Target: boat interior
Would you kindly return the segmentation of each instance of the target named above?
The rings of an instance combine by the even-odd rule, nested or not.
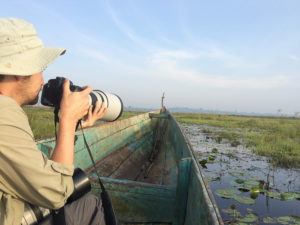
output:
[[[199,170],[190,169],[198,165],[191,150],[175,119],[165,111],[156,111],[151,113],[147,113],[110,123],[103,123],[84,130],[84,134],[91,150],[97,171],[111,199],[113,207],[119,220],[124,224],[199,224],[199,216],[207,217],[203,219],[208,222],[202,224],[211,224],[211,219],[207,215],[207,203],[195,200],[202,197],[203,193],[196,190],[205,188],[205,184],[199,181]],[[100,196],[101,190],[93,164],[84,144],[81,130],[76,132],[78,137],[75,146],[75,166],[84,170],[89,176],[92,186],[91,193]],[[50,140],[40,145],[40,149],[46,154],[50,154],[54,146]],[[192,208],[201,208],[203,212],[195,213]]]

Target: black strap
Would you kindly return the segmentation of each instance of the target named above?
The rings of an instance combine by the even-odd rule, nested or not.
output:
[[[59,210],[53,211],[52,210],[53,224],[58,225],[66,225],[65,217],[64,208],[64,207],[61,208]]]
[[[116,217],[115,214],[114,210],[112,206],[110,198],[108,194],[105,189],[103,184],[98,173],[95,162],[91,153],[91,151],[87,143],[83,130],[81,121],[79,122],[83,136],[84,142],[88,151],[90,157],[93,164],[94,170],[98,178],[101,189],[102,190],[101,195],[102,203],[104,211],[104,214],[106,225],[115,225],[119,224],[119,222]]]
[[[76,131],[79,125],[80,125],[82,131],[84,142],[88,151],[90,157],[93,164],[94,170],[98,178],[101,189],[102,190],[101,195],[102,203],[104,211],[104,216],[106,224],[107,225],[117,225],[121,224],[119,220],[116,218],[114,210],[112,206],[110,198],[104,187],[104,186],[97,171],[95,162],[91,153],[91,151],[85,137],[82,126],[81,120],[78,120],[76,127]],[[53,217],[57,219],[57,224],[65,225],[64,210],[64,208],[61,208],[58,212],[53,214]],[[59,107],[55,107],[54,112],[55,133],[56,141],[57,139],[56,125],[59,121],[58,113],[59,111]],[[76,141],[77,140],[77,136],[75,134],[74,145]]]
[[[58,113],[59,111],[59,107],[55,107],[54,110],[54,121],[55,133],[56,141],[57,139],[57,131],[56,126],[59,121]]]

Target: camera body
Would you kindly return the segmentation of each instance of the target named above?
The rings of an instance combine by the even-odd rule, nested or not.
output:
[[[63,90],[63,85],[65,81],[65,78],[63,77],[56,77],[56,79],[50,79],[43,87],[41,102],[43,105],[48,106],[55,107],[59,107],[62,98]],[[70,80],[70,90],[74,92],[78,92],[84,90],[81,87],[73,85],[73,84]]]
[[[90,105],[93,105],[93,111],[98,100],[101,106],[102,102],[107,109],[107,111],[101,120],[106,121],[114,121],[118,119],[122,115],[123,109],[123,104],[121,98],[117,95],[101,91],[102,90],[93,90],[90,94]],[[43,87],[41,102],[43,105],[48,106],[59,108],[63,93],[63,85],[65,81],[65,77],[56,77],[56,79],[50,79]],[[75,85],[70,81],[70,90],[73,92],[79,92],[83,90],[83,88]]]

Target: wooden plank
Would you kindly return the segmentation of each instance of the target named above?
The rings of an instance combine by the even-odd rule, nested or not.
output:
[[[180,159],[178,177],[178,181],[176,193],[175,207],[173,224],[176,225],[180,225],[184,224],[186,212],[188,195],[188,189],[190,181],[190,176],[191,158],[185,158],[181,160]]]
[[[169,119],[170,115],[167,113],[162,113],[158,114],[154,113],[149,113],[149,117],[152,118],[158,118],[165,119]]]
[[[175,201],[176,191],[173,186],[159,185],[150,184],[125,180],[114,179],[102,177],[102,180],[106,189],[111,197],[112,203],[118,217],[122,222],[141,223],[171,223],[173,219],[174,205]],[[92,194],[99,196],[101,190],[94,175],[91,176],[92,184]]]
[[[123,179],[128,179],[133,180],[140,169],[141,164],[142,164],[149,154],[153,145],[153,135],[151,131],[143,137],[138,140],[123,147],[117,150],[112,154],[97,163],[97,167],[98,171],[101,176]]]

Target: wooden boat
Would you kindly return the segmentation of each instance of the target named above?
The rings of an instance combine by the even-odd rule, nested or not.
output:
[[[111,198],[117,217],[125,224],[171,224],[176,225],[223,224],[213,196],[199,164],[195,158],[194,152],[189,142],[182,132],[175,118],[165,110],[143,114],[114,122],[97,125],[84,131],[102,181]],[[93,168],[93,164],[85,147],[81,131],[77,131],[78,140],[75,145],[75,166],[84,170],[88,175],[92,184],[92,193],[99,196],[101,191]],[[55,139],[47,139],[38,143],[39,149],[49,156],[54,148],[55,144]]]

